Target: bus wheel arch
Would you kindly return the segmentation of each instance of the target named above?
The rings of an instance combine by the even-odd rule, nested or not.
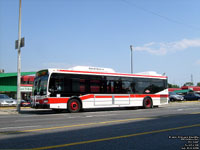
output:
[[[70,113],[75,113],[79,112],[82,108],[82,103],[80,99],[78,98],[72,97],[74,98],[69,99],[69,100],[67,104],[67,108]]]
[[[143,107],[146,109],[153,108],[153,102],[151,97],[150,96],[146,96],[143,100]]]

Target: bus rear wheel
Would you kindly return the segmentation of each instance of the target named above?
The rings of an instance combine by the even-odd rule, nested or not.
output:
[[[79,100],[75,99],[72,99],[68,102],[67,107],[69,112],[71,113],[75,113],[80,111],[81,107],[81,102],[80,104]]]
[[[153,106],[152,99],[149,97],[145,97],[143,101],[143,107],[146,109],[152,108]]]

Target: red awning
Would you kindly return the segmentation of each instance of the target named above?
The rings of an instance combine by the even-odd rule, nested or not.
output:
[[[22,81],[34,81],[34,78],[36,77],[32,76],[23,76],[21,77]]]

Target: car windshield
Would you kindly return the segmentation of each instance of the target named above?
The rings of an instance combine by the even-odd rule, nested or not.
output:
[[[200,97],[200,95],[196,93],[193,95]]]
[[[0,99],[9,99],[11,97],[6,96],[8,95],[1,94],[0,97]]]
[[[177,95],[177,94],[173,92],[169,92],[170,95]]]

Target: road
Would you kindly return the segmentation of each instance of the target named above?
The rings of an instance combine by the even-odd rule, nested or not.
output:
[[[44,149],[73,150],[94,150],[154,150],[172,150],[195,149],[200,149],[200,102],[185,102],[183,103],[170,103],[170,104],[151,109],[134,109],[134,108],[86,110],[80,113],[73,114],[65,112],[61,113],[55,113],[49,110],[31,110],[33,109],[22,110],[21,114],[0,115],[0,149],[35,149],[40,150]]]

